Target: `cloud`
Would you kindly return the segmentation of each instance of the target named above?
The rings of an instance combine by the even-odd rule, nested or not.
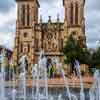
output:
[[[3,45],[8,48],[12,49],[14,45],[14,39],[15,33],[14,35],[15,31],[16,19],[17,14],[16,16],[16,6],[12,6],[7,13],[4,14],[0,13],[0,20],[1,18],[0,23],[0,45]]]
[[[7,13],[9,11],[11,7],[15,5],[14,0],[1,0],[0,3],[0,13]]]
[[[0,15],[0,19],[2,19],[0,22],[0,27],[2,27],[8,24],[9,23],[14,21],[15,23],[16,17],[16,7],[11,7],[9,11],[10,12],[7,12],[4,16],[1,12]]]
[[[100,24],[100,0],[95,0],[91,2],[91,0],[86,0],[85,10],[86,22],[86,29],[87,43],[88,47],[92,48],[96,48],[96,47],[100,45],[95,43],[97,42],[96,41],[100,40],[100,26],[99,28]]]
[[[57,17],[57,14],[59,14],[61,22],[62,21],[64,20],[64,10],[62,0],[40,0],[40,7],[39,14],[43,16],[43,19],[46,23],[48,20],[48,16],[52,16],[52,20],[55,21],[56,21]]]
[[[3,33],[5,34],[0,33],[0,45],[5,46],[7,48],[11,49],[12,51],[14,44],[14,39],[15,35],[12,33],[13,34],[9,33]]]

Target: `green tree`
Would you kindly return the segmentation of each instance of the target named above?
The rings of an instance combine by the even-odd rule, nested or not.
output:
[[[76,61],[74,60],[78,60],[80,63],[84,64],[88,64],[89,66],[90,62],[90,54],[88,50],[86,49],[88,48],[82,48],[77,40],[75,39],[74,39],[71,35],[66,43],[65,47],[64,47],[63,51],[65,58],[65,63],[72,63]]]
[[[90,56],[92,56],[91,63],[91,67],[97,67],[95,68],[100,69],[100,47],[95,51],[97,52],[95,52]]]

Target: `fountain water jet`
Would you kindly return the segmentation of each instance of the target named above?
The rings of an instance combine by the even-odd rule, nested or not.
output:
[[[37,68],[37,64],[35,64],[32,69],[32,73],[33,81],[32,93],[32,97],[33,99],[37,99],[38,95],[38,93],[39,93],[37,89],[38,89],[38,79]]]
[[[20,62],[21,64],[20,65],[21,71],[19,77],[19,86],[18,84],[19,88],[19,93],[21,93],[21,96],[20,97],[24,99],[25,100],[26,100],[26,86],[27,88],[26,83],[26,72],[25,68],[26,64],[25,59],[26,59],[26,55],[25,55],[21,57]]]
[[[32,75],[34,80],[35,77],[36,80],[36,85],[35,83],[36,87],[36,96],[37,100],[39,100],[43,99],[48,100],[48,84],[47,71],[46,64],[47,60],[44,56],[44,52],[45,51],[41,50],[38,62],[38,65],[37,63],[34,67],[33,65],[33,70],[32,71],[33,75]],[[42,85],[44,86],[41,86],[40,81],[44,81]],[[33,79],[33,83],[34,85],[34,81]],[[35,76],[34,75],[35,73]]]
[[[12,100],[16,100],[17,89],[16,91],[15,86],[16,82],[15,84],[15,80],[14,67],[13,69],[14,65],[13,67],[13,61],[11,59],[10,66],[10,72],[8,73],[13,74],[11,75],[13,76],[8,78],[12,80],[12,91],[11,92]]]
[[[74,100],[77,100],[78,100],[76,96],[70,92],[69,85],[68,84],[68,80],[66,76],[65,78],[65,73],[63,67],[62,69],[62,64],[60,63],[59,62],[56,58],[56,63],[59,68],[60,68],[62,76],[64,80],[64,83],[68,97],[69,100],[73,100],[72,98],[74,98]],[[59,95],[58,98],[58,100],[61,100],[61,95]]]
[[[64,70],[62,68],[62,74],[64,81],[65,87],[66,87],[69,100],[71,100],[71,94],[69,88],[68,82],[66,77],[65,76]]]
[[[80,83],[80,100],[85,100],[85,96],[84,91],[83,82],[81,74],[79,62],[76,60],[75,63],[75,68],[77,72],[78,77],[79,75]]]
[[[26,64],[25,61],[26,55],[22,56],[20,60],[21,66],[20,64],[21,70],[19,77],[19,81],[18,86],[19,91],[16,91],[15,86],[15,81],[14,68],[12,72],[13,72],[12,78],[13,84],[12,83],[13,88],[11,92],[12,93],[12,97],[11,97],[12,99],[7,98],[9,97],[5,97],[5,89],[6,85],[5,82],[6,84],[5,77],[5,62],[4,58],[5,56],[5,52],[2,52],[1,59],[2,57],[1,62],[1,64],[2,68],[1,66],[0,81],[0,100],[7,100],[5,99],[10,100],[78,100],[78,97],[70,92],[69,86],[68,84],[68,80],[66,76],[65,78],[65,73],[63,67],[62,69],[62,64],[57,61],[56,63],[57,63],[58,68],[60,68],[61,75],[63,76],[64,82],[65,87],[67,92],[67,95],[58,95],[59,93],[55,95],[57,96],[53,95],[49,95],[48,90],[49,92],[48,85],[47,68],[46,64],[47,60],[45,56],[44,58],[44,51],[41,51],[40,54],[38,61],[38,63],[33,66],[32,71],[33,81],[32,79],[33,83],[32,96],[31,98],[27,98],[26,91],[27,84],[26,83],[26,72],[25,68]],[[99,71],[96,71],[94,75],[94,83],[89,93],[90,93],[90,100],[100,100],[100,75]],[[80,67],[78,61],[75,62],[75,67],[77,71],[78,77],[79,75],[81,89],[80,92],[80,100],[87,100],[89,99],[85,99],[84,89],[83,85],[83,81],[81,76]],[[64,99],[65,97],[69,97],[65,99]],[[35,88],[35,92],[34,90]],[[18,94],[19,92],[19,96]]]
[[[96,70],[94,74],[94,78],[93,85],[89,92],[90,96],[90,100],[100,100],[100,75],[99,70]]]
[[[6,99],[5,94],[5,66],[6,68],[5,61],[5,57],[6,53],[5,49],[3,49],[1,55],[0,56],[1,60],[0,58],[1,62],[1,67],[0,80],[0,98],[3,100],[5,100]]]

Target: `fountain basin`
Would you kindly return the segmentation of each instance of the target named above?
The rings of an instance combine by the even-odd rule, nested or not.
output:
[[[66,91],[64,90],[67,90],[63,87],[51,87],[53,88],[48,88],[49,98],[51,97],[53,97],[53,100],[58,100],[58,96],[61,95],[63,99],[61,100],[68,100],[68,97],[66,95]],[[26,100],[38,100],[36,99],[31,99],[33,98],[32,95],[32,87],[27,87],[26,98]],[[10,93],[12,89],[8,87],[5,88],[6,92],[6,97],[7,99],[5,100],[13,100],[11,98],[11,94],[8,93]],[[78,97],[79,100],[79,94],[80,96],[79,91],[80,93],[80,88],[70,88],[70,91]],[[85,90],[85,95],[86,99],[84,100],[89,100],[89,89],[85,89],[84,92]],[[23,96],[22,98],[19,93],[17,93],[16,98],[15,100],[23,100]],[[43,98],[43,100],[44,100],[44,99]],[[49,99],[49,100],[50,100],[51,99]]]
[[[52,87],[50,88],[55,87],[64,87],[65,85],[64,84],[64,80],[61,78],[51,78],[53,79],[48,79],[48,87]],[[72,78],[68,78],[68,83],[69,87],[72,87],[75,88],[73,87],[80,88],[80,80],[78,78],[74,77]],[[93,77],[83,77],[84,88],[90,88],[92,85],[93,81]],[[36,83],[36,80],[28,79],[27,78],[26,83],[27,87],[31,87],[36,85],[32,83]],[[8,87],[11,87],[12,85],[12,81],[6,81],[5,83],[6,85],[4,86]],[[43,86],[44,86],[44,80],[39,80],[40,85]],[[19,80],[16,80],[15,85],[17,88],[18,81]]]

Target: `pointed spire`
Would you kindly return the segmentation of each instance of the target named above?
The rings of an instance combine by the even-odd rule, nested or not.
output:
[[[49,16],[49,18],[48,22],[52,23],[51,22],[51,16]]]
[[[58,12],[57,17],[57,22],[59,22],[60,21],[59,14]]]
[[[42,23],[42,15],[40,15],[40,23]]]

